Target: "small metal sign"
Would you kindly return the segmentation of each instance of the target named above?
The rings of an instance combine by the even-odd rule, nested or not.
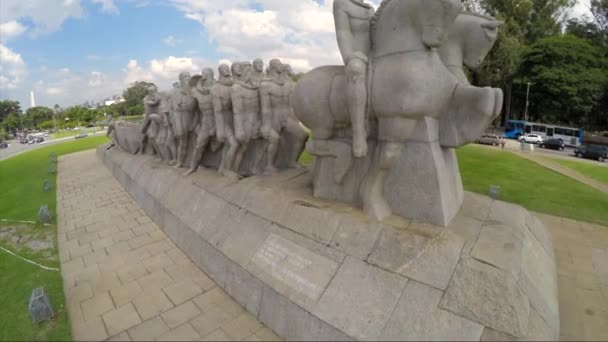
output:
[[[44,185],[43,183],[43,188],[44,192],[49,192],[52,188],[51,182],[49,180],[45,180]]]

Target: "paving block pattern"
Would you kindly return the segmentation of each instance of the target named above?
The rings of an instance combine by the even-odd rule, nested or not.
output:
[[[68,310],[72,326],[73,340],[86,341],[112,340],[117,341],[168,340],[173,341],[196,340],[281,340],[276,334],[262,324],[225,293],[180,250],[172,242],[137,205],[96,157],[94,150],[60,157],[57,195],[59,248]]]

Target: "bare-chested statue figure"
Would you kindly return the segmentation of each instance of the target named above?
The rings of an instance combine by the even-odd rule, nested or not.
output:
[[[171,95],[171,113],[174,133],[178,143],[177,162],[175,166],[179,169],[185,165],[187,155],[189,138],[194,128],[196,113],[197,101],[192,95],[190,85],[190,75],[187,71],[179,74],[180,88],[174,90]]]
[[[191,168],[187,171],[185,175],[189,175],[195,172],[202,159],[212,137],[214,137],[216,133],[216,127],[214,114],[213,99],[211,91],[215,84],[214,73],[213,69],[209,68],[205,68],[202,72],[201,78],[198,82],[196,87],[193,91],[193,95],[197,100],[199,110],[200,120],[196,126],[197,136],[197,141],[191,163]]]
[[[362,0],[334,0],[333,9],[338,44],[346,67],[347,87],[347,103],[352,125],[353,141],[353,155],[358,158],[365,157],[367,152],[366,112],[367,98],[367,81],[368,55],[371,49],[370,20],[374,14],[374,9]]]
[[[235,82],[232,88],[231,96],[234,115],[234,122],[235,136],[238,143],[238,148],[233,165],[233,170],[238,173],[242,160],[251,140],[258,136],[258,132],[260,127],[260,112],[259,85],[252,80],[253,70],[251,63],[247,62],[233,64],[233,75]]]
[[[266,74],[264,71],[264,63],[262,59],[258,58],[257,58],[252,62],[253,69],[251,77],[251,83],[257,86],[266,78]]]
[[[233,170],[233,163],[238,147],[238,143],[234,134],[234,123],[231,93],[231,89],[234,82],[231,76],[230,67],[226,64],[221,64],[218,69],[219,73],[219,78],[215,85],[211,88],[216,127],[216,137],[217,141],[224,144],[222,156],[222,161],[218,171],[225,176],[235,178],[239,177]]]
[[[141,143],[141,149],[135,154],[145,154],[147,143],[150,142],[156,154],[159,154],[159,149],[156,143],[156,136],[158,132],[158,127],[151,119],[151,115],[155,114],[159,114],[160,101],[160,97],[158,93],[158,89],[155,85],[151,85],[147,88],[148,92],[148,95],[144,97],[143,101],[144,105],[144,121],[142,125],[141,132],[144,135]]]
[[[290,97],[293,90],[293,86],[287,83],[283,76],[283,66],[280,60],[274,59],[270,61],[268,79],[261,83],[260,88],[260,97],[262,117],[262,125],[261,132],[263,137],[268,140],[267,163],[265,170],[265,174],[271,174],[277,172],[275,165],[281,134],[284,130],[294,135],[298,141],[292,146],[295,150],[296,146],[302,146],[306,141],[307,137],[306,133],[302,134],[303,130],[296,119],[290,102]],[[290,160],[292,167],[297,167],[297,157],[295,157]]]

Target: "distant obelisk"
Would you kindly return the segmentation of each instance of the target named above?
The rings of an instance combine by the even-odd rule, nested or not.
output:
[[[30,92],[31,105],[32,109],[34,107],[36,107],[35,96],[33,91]]]

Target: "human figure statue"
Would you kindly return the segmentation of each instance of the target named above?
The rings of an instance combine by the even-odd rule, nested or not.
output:
[[[308,136],[300,135],[303,130],[296,119],[290,102],[290,97],[294,87],[287,85],[283,76],[283,66],[280,60],[274,59],[269,62],[269,78],[260,84],[260,97],[262,117],[262,123],[261,134],[268,141],[267,156],[267,164],[265,168],[265,173],[270,174],[278,172],[275,165],[281,134],[284,130],[294,134],[298,141],[293,146],[303,146]],[[295,167],[297,163],[292,161],[292,166]]]
[[[212,137],[216,135],[216,128],[213,103],[212,90],[215,84],[214,71],[210,68],[205,68],[202,72],[201,78],[198,82],[196,87],[193,91],[193,95],[197,100],[200,116],[200,120],[196,127],[197,135],[197,140],[190,168],[184,175],[189,175],[196,172]]]
[[[159,93],[160,101],[159,111],[161,122],[159,129],[159,134],[157,138],[157,143],[165,155],[165,159],[169,165],[175,165],[177,162],[177,146],[171,120],[171,93],[161,92],[163,93]]]
[[[238,147],[238,143],[234,134],[234,123],[231,93],[231,89],[234,82],[231,75],[230,67],[226,64],[221,64],[218,69],[219,73],[219,78],[215,85],[211,89],[216,128],[216,140],[224,145],[222,156],[222,161],[218,171],[224,176],[238,179],[238,175],[233,171],[233,164]]]
[[[233,164],[233,170],[238,173],[245,153],[251,140],[258,136],[258,132],[261,125],[260,112],[259,86],[253,78],[253,69],[251,63],[247,62],[233,64],[233,75],[235,83],[232,87],[231,97],[234,115],[234,130],[236,139],[238,143],[238,147]]]
[[[368,95],[367,90],[367,84],[368,56],[371,48],[370,21],[374,14],[374,9],[362,0],[334,0],[333,9],[338,45],[346,67],[346,74],[347,80],[346,84],[347,106],[351,120],[353,140],[353,155],[358,158],[367,157],[367,146],[366,109]]]
[[[185,164],[187,155],[189,138],[194,128],[196,113],[197,102],[192,94],[190,86],[190,75],[187,71],[179,74],[180,88],[174,90],[171,95],[171,115],[175,137],[177,139],[178,147],[176,168],[182,168]]]
[[[144,120],[141,129],[143,136],[141,143],[141,149],[134,154],[144,154],[146,150],[148,142],[152,139],[151,144],[156,154],[160,154],[159,149],[156,143],[156,137],[158,133],[158,125],[151,120],[151,115],[159,113],[160,101],[160,97],[158,93],[158,88],[152,84],[147,88],[148,94],[143,98],[144,108]]]
[[[257,86],[265,79],[266,79],[266,74],[264,71],[264,63],[262,59],[258,58],[256,58],[253,62],[252,64],[253,68],[251,78],[251,83]]]
[[[308,139],[308,134],[302,127],[294,112],[293,107],[289,106],[289,110],[285,126],[285,130],[293,136],[295,140],[290,143],[290,155],[289,159],[291,168],[303,168],[298,162],[301,154]],[[290,98],[295,89],[296,83],[293,79],[294,73],[290,64],[283,64],[282,75],[284,80],[288,98]]]

